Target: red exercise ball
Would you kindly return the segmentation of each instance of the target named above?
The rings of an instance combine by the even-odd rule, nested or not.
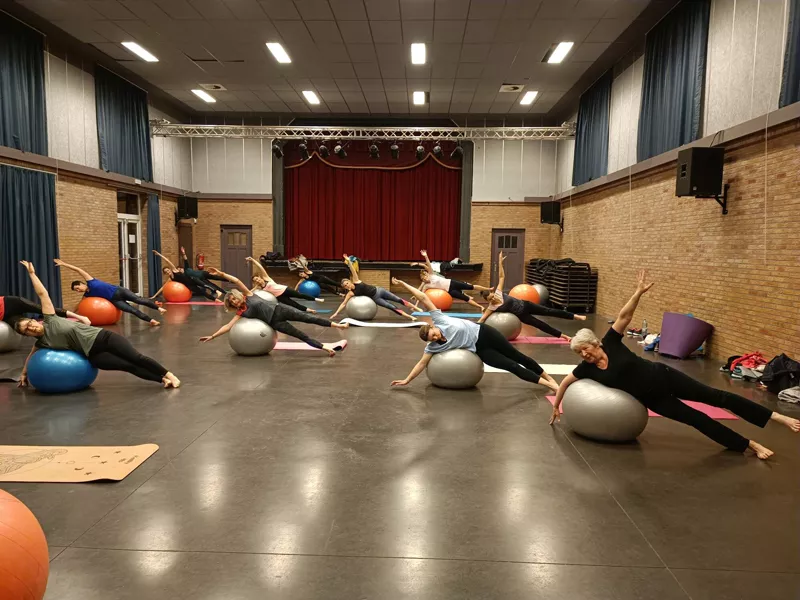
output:
[[[47,542],[41,527],[35,516],[21,501],[0,489],[0,600],[41,600],[45,593],[49,572],[49,556]]]
[[[191,291],[186,286],[179,282],[173,281],[169,281],[164,285],[163,292],[164,298],[169,302],[187,302],[191,301],[192,295]]]
[[[440,289],[429,289],[425,291],[425,293],[437,308],[443,311],[449,310],[452,306],[453,300],[448,292]]]
[[[86,297],[78,304],[77,313],[90,319],[93,326],[104,326],[116,324],[120,318],[122,313],[108,299],[97,297]]]
[[[539,293],[534,286],[527,284],[519,284],[510,290],[510,295],[515,298],[522,300],[526,300],[535,304],[540,303],[540,298]]]

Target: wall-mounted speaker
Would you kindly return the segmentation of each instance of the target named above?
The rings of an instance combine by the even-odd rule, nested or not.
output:
[[[178,219],[198,218],[198,199],[194,197],[182,196],[178,198],[177,215]]]
[[[679,151],[677,162],[676,185],[676,196],[715,197],[721,195],[723,190],[724,147],[692,147]]]
[[[560,224],[561,221],[560,212],[561,203],[557,201],[553,201],[549,202],[543,202],[540,204],[541,222],[543,224]]]

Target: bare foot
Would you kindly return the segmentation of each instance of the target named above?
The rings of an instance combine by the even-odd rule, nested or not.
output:
[[[330,358],[331,357],[335,357],[336,355],[336,351],[331,348],[328,344],[323,344],[323,349],[328,352]]]
[[[575,315],[574,318],[575,320],[579,320],[584,321],[587,319],[586,315]]]
[[[418,318],[413,316],[414,315],[410,316],[410,321],[415,322],[419,319]]]
[[[180,387],[181,383],[181,382],[175,375],[170,372],[169,372],[165,375],[165,379],[167,379],[170,383],[172,387],[176,388]]]
[[[163,314],[167,312],[167,309],[159,307],[158,310],[160,314]]]
[[[773,456],[774,452],[756,442],[751,440],[749,443],[749,448],[753,450],[756,454],[759,459],[765,460]]]
[[[155,327],[160,326],[161,324],[160,322],[154,319],[152,319],[149,323],[150,326]]]
[[[313,314],[317,314],[317,311],[313,309],[308,308],[306,312]]]
[[[788,427],[792,431],[796,433],[800,432],[800,420],[780,414],[774,411],[771,416],[771,420],[773,420]]]
[[[345,329],[349,328],[350,324],[348,323],[333,323],[334,328]]]

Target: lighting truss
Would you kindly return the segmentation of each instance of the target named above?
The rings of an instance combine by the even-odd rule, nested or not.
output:
[[[449,140],[555,140],[575,139],[575,123],[566,123],[560,127],[457,127],[441,128],[419,127],[361,127],[339,128],[315,126],[299,127],[283,126],[202,125],[165,123],[162,121],[151,121],[152,135],[161,137],[210,138],[300,139],[313,140]]]

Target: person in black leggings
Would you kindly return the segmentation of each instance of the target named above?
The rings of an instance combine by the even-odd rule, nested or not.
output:
[[[285,285],[277,283],[270,277],[262,264],[252,257],[247,257],[246,261],[256,268],[257,274],[252,277],[252,281],[255,287],[251,288],[254,293],[257,289],[264,290],[272,294],[280,303],[300,311],[305,312],[316,313],[316,311],[296,302],[295,299],[323,303],[324,299],[311,296],[292,289]]]
[[[198,281],[205,287],[209,288],[214,292],[226,293],[224,289],[214,283],[214,281],[224,281],[224,278],[216,275],[213,275],[206,270],[192,268],[185,251],[185,247],[180,246],[181,257],[183,261],[183,273],[192,278]]]
[[[554,391],[558,389],[558,385],[534,359],[518,351],[499,331],[488,325],[474,323],[464,319],[458,319],[444,315],[424,293],[401,281],[393,278],[392,283],[403,286],[427,307],[434,325],[424,324],[419,331],[420,338],[428,343],[422,357],[405,379],[392,381],[391,386],[406,385],[423,371],[434,354],[453,349],[465,349],[476,353],[487,365],[507,371],[526,381],[543,385]]]
[[[298,282],[295,287],[296,291],[304,281],[311,281],[317,283],[321,289],[333,294],[340,296],[344,296],[339,284],[332,279],[323,274],[311,271],[307,269],[300,272]]]
[[[423,292],[429,289],[440,289],[448,292],[452,298],[469,304],[483,311],[483,307],[464,292],[474,290],[479,292],[488,293],[493,289],[453,279],[446,278],[436,273],[431,263],[426,250],[421,250],[421,255],[425,258],[425,263],[412,263],[412,266],[421,266],[425,269],[419,273],[422,283],[418,289]]]
[[[516,315],[521,322],[541,330],[554,337],[560,337],[568,342],[571,338],[554,327],[532,315],[548,316],[572,320],[586,320],[586,315],[577,315],[568,311],[551,308],[528,301],[518,299],[503,293],[505,279],[504,262],[506,258],[502,250],[499,255],[499,264],[498,283],[495,291],[483,291],[481,294],[489,303],[484,313],[477,322],[482,323],[495,312],[507,312]]]
[[[85,356],[94,367],[103,370],[125,371],[142,379],[163,383],[164,387],[179,387],[181,383],[179,379],[153,359],[143,355],[136,350],[127,339],[116,333],[58,317],[46,289],[38,278],[31,263],[22,260],[22,265],[27,269],[37,295],[40,299],[44,321],[40,322],[31,318],[21,318],[16,321],[15,328],[22,335],[38,338],[25,362],[19,384],[21,388],[27,386],[27,368],[28,362],[35,352],[43,348],[58,350],[71,350]]]
[[[16,321],[25,314],[42,315],[42,308],[40,304],[36,304],[24,298],[16,296],[0,296],[0,319],[13,327]],[[63,318],[72,318],[87,325],[91,325],[91,321],[86,317],[61,308],[54,308],[56,315]]]
[[[625,346],[622,339],[641,298],[654,284],[645,282],[645,271],[639,273],[636,292],[620,312],[615,322],[600,341],[590,329],[582,329],[572,339],[570,347],[584,359],[569,376],[564,378],[558,390],[550,424],[559,419],[559,408],[566,389],[577,380],[586,378],[631,394],[645,406],[664,417],[688,424],[726,448],[740,453],[751,448],[761,460],[773,455],[772,451],[758,443],[746,438],[703,413],[685,404],[680,400],[690,400],[726,409],[751,423],[763,428],[771,420],[783,424],[795,433],[800,432],[800,420],[782,415],[736,394],[707,386],[664,364],[654,363],[635,354]]]
[[[342,350],[341,346],[329,344],[324,344],[310,337],[289,322],[296,321],[340,329],[345,329],[350,326],[346,324],[335,323],[326,319],[280,304],[274,305],[257,296],[250,290],[236,277],[211,268],[209,272],[222,276],[238,288],[227,293],[224,300],[225,308],[237,313],[228,323],[209,336],[200,337],[200,342],[207,342],[227,333],[240,318],[251,318],[260,320],[279,332],[283,333],[301,340],[310,346],[325,351],[331,356],[335,356],[337,350]]]
[[[161,259],[167,265],[162,268],[162,272],[167,279],[180,283],[187,287],[193,296],[202,296],[210,300],[216,301],[221,299],[225,291],[208,281],[198,279],[187,274],[184,268],[178,268],[168,259],[164,255],[153,249],[153,253]],[[150,298],[153,299],[160,295],[164,286],[163,286]]]
[[[351,275],[350,279],[342,279],[341,286],[346,292],[344,299],[331,318],[335,318],[346,306],[350,299],[356,296],[367,296],[373,299],[377,305],[387,309],[411,321],[417,321],[416,317],[403,311],[391,303],[393,302],[398,303],[410,309],[414,309],[412,304],[389,291],[383,288],[364,283],[359,279],[358,274],[349,257],[345,253],[344,260],[350,271]]]

